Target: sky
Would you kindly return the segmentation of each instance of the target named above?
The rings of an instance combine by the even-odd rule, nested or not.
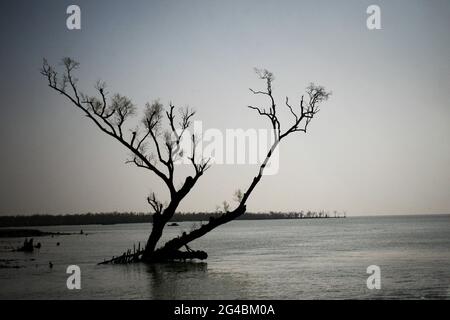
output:
[[[253,67],[266,68],[275,73],[274,94],[280,109],[286,96],[297,103],[310,81],[323,85],[334,93],[311,124],[307,133],[289,136],[279,147],[279,172],[262,178],[247,204],[248,212],[306,210],[345,211],[349,215],[450,213],[450,37],[450,2],[446,0],[349,1],[267,1],[263,0],[225,1],[188,0],[184,1],[39,1],[7,0],[0,3],[1,68],[0,79],[1,108],[0,133],[2,144],[0,162],[0,215],[46,213],[55,214],[122,211],[151,212],[145,198],[153,190],[163,201],[168,199],[167,187],[152,174],[125,163],[129,153],[116,142],[102,133],[77,109],[49,88],[39,72],[43,57],[56,66],[62,57],[69,56],[79,61],[78,84],[85,92],[92,93],[95,82],[100,79],[107,82],[109,91],[127,95],[141,111],[146,102],[159,98],[161,102],[194,107],[204,129],[266,129],[269,124],[245,106],[260,102],[248,89],[263,89],[264,85],[254,74]],[[237,188],[245,189],[257,173],[258,165],[218,164],[210,168],[179,207],[180,211],[212,211],[225,200],[233,204],[233,194]],[[81,30],[68,30],[66,8],[75,3],[81,8]],[[381,10],[381,30],[369,30],[366,25],[368,5],[377,4]],[[179,166],[180,177],[190,172],[188,166]],[[288,113],[282,113],[282,125],[292,121]]]

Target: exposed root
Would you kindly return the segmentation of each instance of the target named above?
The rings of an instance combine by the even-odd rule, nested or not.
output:
[[[208,255],[205,251],[197,250],[192,250],[186,244],[186,251],[177,250],[167,251],[156,251],[149,257],[144,256],[145,249],[140,249],[140,243],[138,249],[134,246],[133,250],[129,249],[120,256],[116,257],[113,256],[111,259],[98,263],[98,265],[107,264],[126,264],[138,262],[154,263],[155,262],[180,261],[184,261],[188,260],[197,259],[202,260],[207,259]]]
[[[130,249],[125,252],[121,255],[117,257],[113,256],[110,260],[106,260],[102,262],[98,263],[98,265],[105,264],[125,264],[142,261],[141,260],[145,250],[140,248],[140,243],[138,243],[138,247],[136,249],[136,245],[133,245],[133,250]]]

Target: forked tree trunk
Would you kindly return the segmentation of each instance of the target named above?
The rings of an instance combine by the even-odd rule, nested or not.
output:
[[[153,217],[152,230],[147,241],[143,257],[144,260],[150,260],[155,250],[157,244],[162,236],[164,228],[167,222],[171,219],[175,212],[177,205],[175,205],[175,200],[172,200],[169,206],[164,210],[163,214],[154,213]]]
[[[165,225],[168,223],[175,213],[178,206],[181,201],[188,193],[192,188],[197,180],[188,176],[183,186],[180,190],[176,192],[171,195],[171,200],[169,204],[162,213],[156,212],[153,215],[152,230],[147,242],[143,256],[143,260],[148,261],[153,260],[153,257],[157,244],[162,236]]]
[[[144,255],[143,260],[147,262],[163,261],[180,258],[180,249],[185,246],[188,250],[187,244],[203,236],[217,227],[237,218],[246,212],[246,207],[245,203],[252,192],[261,179],[265,168],[270,158],[279,142],[279,140],[273,144],[260,168],[258,175],[254,179],[240,201],[240,202],[236,209],[230,212],[226,212],[217,218],[211,217],[208,223],[203,225],[199,228],[187,233],[185,233],[169,241],[162,247],[155,250],[155,247],[151,241],[151,245]],[[206,252],[200,251],[193,251],[189,250],[189,257],[192,258],[206,259],[207,255]],[[158,232],[161,231],[161,233],[155,233],[154,237],[159,237],[156,241],[158,241],[162,234],[162,230],[157,224],[155,230],[155,221],[152,232],[149,239],[153,237],[154,231]],[[162,226],[163,228],[173,215],[176,209],[176,205],[172,214]],[[186,194],[191,189],[185,189]],[[167,217],[164,213],[161,217]]]

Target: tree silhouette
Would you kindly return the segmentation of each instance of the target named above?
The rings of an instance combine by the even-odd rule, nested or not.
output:
[[[265,169],[274,151],[282,139],[295,132],[306,132],[310,122],[319,111],[319,104],[328,99],[331,93],[326,91],[324,87],[311,84],[306,88],[306,100],[303,95],[297,108],[292,107],[287,96],[284,103],[293,117],[293,122],[283,132],[277,113],[277,107],[272,92],[273,74],[267,70],[254,69],[259,78],[265,82],[266,88],[263,92],[250,89],[253,94],[267,96],[269,103],[268,109],[257,106],[247,106],[270,120],[273,131],[274,141],[253,180],[245,191],[238,190],[235,195],[236,207],[230,211],[230,205],[224,201],[224,211],[220,216],[209,219],[208,223],[202,225],[169,241],[159,248],[157,246],[166,224],[171,220],[184,197],[190,192],[199,179],[210,166],[209,159],[198,158],[195,153],[198,138],[191,134],[192,147],[189,159],[195,174],[186,176],[179,189],[174,184],[175,161],[187,151],[182,148],[181,143],[195,113],[191,108],[179,109],[178,113],[174,114],[175,107],[171,102],[167,111],[159,101],[146,104],[141,124],[129,135],[125,135],[125,122],[136,113],[136,107],[127,97],[116,93],[109,98],[105,83],[99,81],[95,86],[97,96],[88,96],[79,90],[77,84],[78,80],[74,75],[74,71],[79,68],[79,63],[70,58],[63,58],[62,63],[63,71],[61,76],[44,58],[41,72],[50,87],[65,97],[78,108],[103,132],[117,141],[130,151],[131,157],[127,162],[149,171],[159,177],[166,185],[170,194],[170,200],[166,205],[159,201],[155,193],[150,194],[147,200],[154,212],[152,228],[144,250],[133,255],[133,260],[150,262],[174,259],[197,258],[203,259],[207,256],[205,252],[191,250],[187,245],[192,241],[204,235],[219,226],[237,218],[246,212],[246,202],[263,175]],[[167,129],[163,130],[163,118],[167,119]],[[130,260],[121,260],[111,259],[112,262]],[[183,247],[187,248],[185,252],[179,251]],[[177,115],[180,120],[176,122]]]

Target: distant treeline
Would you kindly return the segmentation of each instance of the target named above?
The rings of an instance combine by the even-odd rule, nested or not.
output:
[[[40,226],[67,225],[113,224],[136,223],[147,223],[152,222],[152,214],[146,213],[122,213],[114,212],[112,213],[93,213],[79,214],[57,215],[32,215],[0,216],[0,227],[17,227]],[[286,213],[280,212],[258,213],[246,213],[237,219],[242,220],[281,219],[299,219],[322,218],[340,218],[345,217],[345,213],[339,213],[335,212],[331,214],[324,212],[314,212],[310,211],[306,212],[301,211],[299,212],[292,212]],[[171,220],[172,222],[193,221],[207,221],[211,217],[217,217],[221,215],[221,212],[207,213],[177,213]]]

